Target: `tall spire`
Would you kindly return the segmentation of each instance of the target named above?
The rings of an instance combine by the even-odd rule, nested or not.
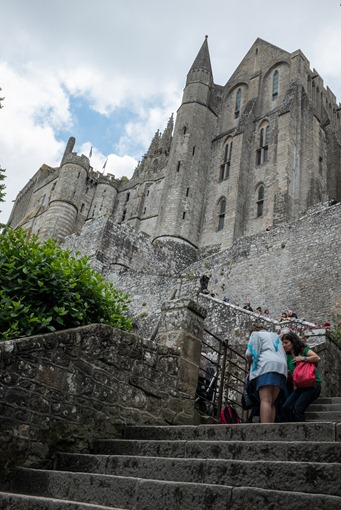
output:
[[[163,152],[169,153],[171,143],[174,124],[174,123],[173,112],[168,122],[167,126],[162,135],[160,143],[161,148]]]
[[[208,36],[206,35],[203,43],[194,61],[190,70],[190,72],[194,70],[201,69],[208,71],[212,74],[212,71],[210,58],[208,46]]]

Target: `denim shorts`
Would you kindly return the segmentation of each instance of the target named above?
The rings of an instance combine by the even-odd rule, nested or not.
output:
[[[282,374],[280,374],[276,372],[268,372],[257,377],[255,381],[256,383],[256,390],[258,391],[261,387],[269,385],[275,386],[279,386],[283,391],[286,387],[286,377]]]

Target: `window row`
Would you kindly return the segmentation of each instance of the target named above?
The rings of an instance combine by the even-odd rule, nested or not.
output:
[[[273,101],[277,99],[278,98],[279,88],[279,71],[276,69],[273,74],[272,79],[272,99]],[[235,118],[238,118],[240,114],[242,99],[242,89],[238,88],[236,92],[235,99]]]
[[[263,216],[264,208],[264,200],[265,194],[264,187],[262,184],[257,187],[255,198],[255,202],[256,216],[257,218]],[[226,207],[227,203],[225,198],[221,198],[218,204],[218,212],[217,231],[221,231],[224,227],[226,212]]]
[[[259,131],[258,138],[258,146],[256,152],[256,165],[260,165],[269,161],[269,153],[270,131],[270,126],[264,123]],[[231,163],[233,142],[230,140],[228,140],[224,147],[223,154],[223,160],[220,166],[219,171],[219,181],[222,181],[228,179],[230,175],[230,169]]]

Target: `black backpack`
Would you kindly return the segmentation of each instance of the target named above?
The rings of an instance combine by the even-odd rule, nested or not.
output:
[[[231,407],[233,406],[226,405],[222,410],[220,416],[220,423],[223,424],[239,424],[241,421],[235,408]]]

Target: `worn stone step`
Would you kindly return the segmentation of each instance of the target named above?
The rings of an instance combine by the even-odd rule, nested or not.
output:
[[[83,503],[58,499],[54,499],[21,494],[17,494],[2,492],[0,492],[0,509],[5,510],[125,510],[106,506]]]
[[[333,404],[331,405],[337,404],[341,404],[341,397],[320,397],[313,403],[318,404]]]
[[[265,424],[251,423],[245,424],[223,425],[175,426],[142,426],[126,427],[124,431],[124,439],[161,440],[205,440],[228,441],[314,441],[318,438],[319,442],[341,440],[341,424],[331,423],[285,423]]]
[[[317,404],[312,404],[308,407],[307,412],[315,411],[314,412],[320,411],[325,412],[333,411],[331,412],[341,412],[341,402],[340,404],[336,404],[324,403],[326,404],[320,403],[315,403]]]
[[[307,421],[310,422],[314,421],[315,422],[341,422],[341,411],[330,411],[326,412],[310,410],[310,409],[304,413]]]
[[[77,454],[66,454],[60,453],[57,459],[56,466],[58,471],[92,473],[149,479],[190,482],[236,486],[249,486],[279,490],[293,490],[298,486],[302,487],[302,492],[320,493],[341,496],[341,464],[335,463],[307,462],[295,462],[294,467],[292,463],[287,461],[252,461],[224,459],[192,459],[157,457],[117,456]],[[292,483],[292,469],[295,469],[295,484]]]
[[[296,492],[279,491],[246,487],[234,487],[206,484],[147,480],[114,476],[79,473],[75,474],[55,472],[53,477],[47,476],[44,471],[21,468],[21,488],[41,494],[49,493],[51,497],[58,492],[60,498],[68,499],[79,494],[83,501],[96,501],[113,505],[118,501],[125,501],[124,508],[139,510],[202,510],[243,510],[252,506],[252,510],[263,510],[267,508],[294,510],[311,507],[320,510],[335,510],[341,507],[341,498],[336,496]],[[35,476],[31,474],[36,471]]]
[[[164,441],[142,440],[102,440],[94,443],[93,453],[106,455],[151,456],[193,458],[206,458],[252,460],[281,460],[307,462],[318,459],[319,462],[341,462],[341,442],[290,442],[268,441],[253,442],[247,441]]]

